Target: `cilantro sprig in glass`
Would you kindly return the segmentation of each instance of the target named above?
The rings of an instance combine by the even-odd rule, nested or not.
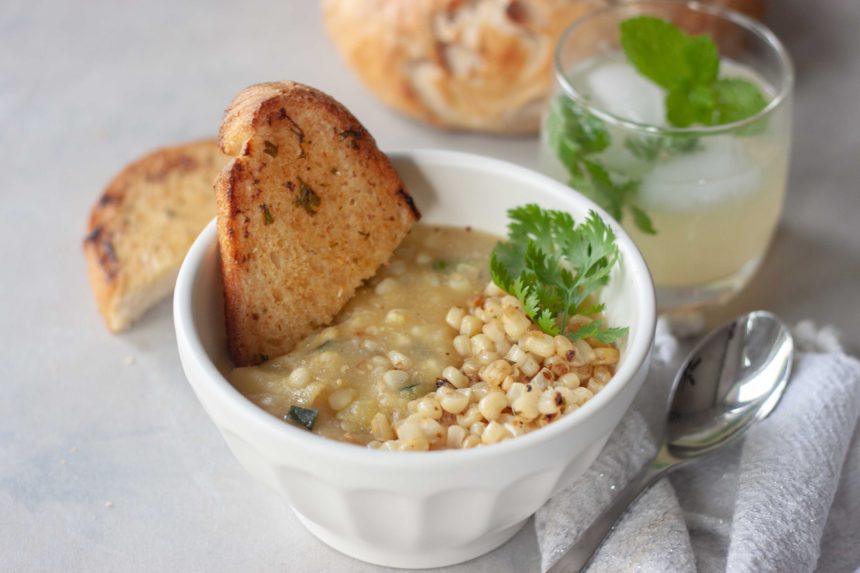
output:
[[[658,288],[658,302],[662,310],[686,309],[727,299],[748,281],[762,260],[779,219],[785,189],[791,129],[792,66],[782,45],[769,30],[739,13],[719,7],[690,3],[653,1],[628,3],[597,11],[573,23],[562,36],[555,55],[558,90],[542,125],[540,162],[542,169],[592,198],[623,224],[644,254]]]

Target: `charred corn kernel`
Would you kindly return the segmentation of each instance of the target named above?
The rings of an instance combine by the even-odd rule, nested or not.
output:
[[[453,340],[453,345],[457,353],[462,357],[466,357],[471,355],[471,346],[470,337],[466,335],[456,335]]]
[[[444,395],[439,399],[441,409],[451,414],[460,414],[467,408],[470,402],[470,394],[459,391],[454,391],[450,394]]]
[[[507,398],[503,392],[494,390],[487,392],[479,402],[478,407],[481,414],[486,420],[491,421],[497,420],[504,409],[508,407],[508,402]]]
[[[482,333],[488,337],[497,345],[506,340],[506,335],[501,321],[497,318],[492,318],[482,326]]]
[[[465,388],[469,383],[469,378],[454,366],[448,366],[443,369],[442,374],[443,377],[457,388]]]
[[[482,365],[477,358],[471,357],[464,360],[463,364],[460,369],[463,374],[470,380],[477,380],[479,371]]]
[[[402,440],[402,441],[399,447],[400,451],[426,451],[430,449],[430,445],[428,440],[425,438],[420,436],[415,438],[407,440]]]
[[[546,389],[540,396],[538,403],[538,410],[541,414],[548,415],[556,414],[564,404],[564,400],[563,397],[559,391],[555,389]]]
[[[376,413],[371,421],[371,431],[375,438],[378,440],[384,441],[393,439],[395,435],[392,429],[387,416],[381,412]]]
[[[547,388],[552,381],[554,381],[554,377],[548,369],[544,368],[539,371],[530,381],[529,383],[535,390],[542,391]]]
[[[476,316],[468,315],[462,319],[460,326],[460,333],[467,336],[471,337],[481,332],[481,329],[483,325],[483,321]]]
[[[401,370],[388,370],[383,375],[383,381],[389,389],[399,391],[407,382],[409,379],[409,374]]]
[[[493,421],[487,425],[481,436],[482,443],[487,444],[491,444],[499,442],[509,437],[510,437],[505,427],[497,422]]]
[[[387,352],[387,357],[393,366],[397,369],[403,369],[409,366],[410,362],[407,356],[400,352],[395,350]]]
[[[584,326],[593,322],[593,319],[587,316],[583,315],[574,315],[568,319],[568,330],[575,331]]]
[[[481,443],[480,437],[473,435],[469,435],[464,439],[462,447],[464,449],[471,448],[475,447]]]
[[[353,400],[355,396],[355,391],[351,388],[346,388],[333,391],[328,398],[328,403],[331,409],[335,411],[339,411],[347,407]]]
[[[592,377],[593,368],[590,364],[585,366],[575,367],[571,368],[571,372],[575,373],[581,380],[586,380]]]
[[[502,316],[502,321],[503,327],[507,335],[513,340],[517,340],[525,334],[532,322],[518,309],[509,306],[503,309]]]
[[[512,365],[506,360],[498,359],[483,367],[479,373],[481,378],[481,379],[492,385],[497,386],[501,385],[505,378],[511,374],[512,370]]]
[[[495,343],[490,337],[484,334],[477,334],[471,338],[471,347],[473,355],[480,355],[481,352],[486,351],[491,351],[495,352]]]
[[[477,358],[480,365],[488,365],[493,362],[499,359],[500,356],[498,352],[493,351],[489,350],[484,350],[478,353]]]
[[[594,378],[589,378],[586,388],[591,391],[593,394],[597,394],[599,392],[603,389],[605,385]]]
[[[577,340],[573,342],[574,346],[573,350],[568,353],[567,357],[572,366],[576,367],[588,365],[594,361],[595,357],[594,349],[584,340]]]
[[[424,433],[419,422],[410,416],[410,417],[397,424],[394,429],[399,440],[410,440],[416,438],[420,438],[424,439]]]
[[[594,396],[594,393],[590,390],[584,387],[580,387],[572,390],[572,404],[576,406],[581,406],[584,404]]]
[[[504,357],[510,362],[519,365],[523,363],[528,356],[528,354],[517,344],[513,344],[508,351]]]
[[[601,384],[604,385],[609,382],[612,377],[612,372],[609,367],[601,365],[594,368],[592,376]]]
[[[532,355],[528,355],[522,362],[518,364],[520,371],[526,376],[530,378],[537,374],[540,369],[540,367],[536,359]]]
[[[618,361],[620,356],[617,349],[609,347],[594,349],[595,356],[594,365],[615,365]]]
[[[504,295],[501,300],[503,309],[512,308],[516,309],[522,313],[523,307],[519,300],[515,297],[511,295]]]
[[[495,283],[491,281],[487,285],[484,290],[484,294],[487,296],[500,297],[506,295],[505,291],[498,287]]]
[[[538,405],[539,394],[536,390],[530,392],[526,392],[519,396],[512,404],[512,409],[515,414],[528,421],[533,420],[539,416]]]
[[[503,312],[503,308],[500,299],[493,297],[486,299],[483,307],[488,316],[492,319],[497,319],[501,317]]]
[[[510,404],[513,404],[520,396],[526,392],[526,385],[519,382],[514,382],[511,386],[507,392],[506,391],[506,396]]]
[[[562,335],[558,335],[553,338],[556,344],[556,354],[561,358],[567,359],[567,353],[574,348],[573,342],[566,336]]]
[[[426,418],[420,422],[420,426],[424,434],[424,437],[432,444],[439,444],[445,439],[445,429],[437,420]]]
[[[294,388],[304,388],[310,383],[311,379],[310,371],[304,367],[299,367],[292,371],[287,378],[287,384]]]
[[[439,420],[442,416],[442,409],[440,403],[435,397],[428,395],[420,400],[416,411],[430,419]]]
[[[518,342],[524,350],[543,358],[546,358],[555,354],[556,349],[554,340],[552,336],[536,330],[526,332]]]
[[[576,388],[580,386],[580,378],[573,372],[569,372],[561,376],[557,380],[557,384],[568,388],[572,389]]]
[[[566,360],[556,355],[547,358],[544,362],[544,367],[549,369],[553,374],[557,378],[569,372],[570,371],[570,367]]]
[[[466,314],[466,312],[463,308],[454,306],[450,308],[446,316],[446,321],[449,326],[455,330],[459,331],[462,321]]]
[[[462,447],[468,433],[462,426],[456,425],[452,425],[447,428],[446,445],[448,448],[457,449]]]
[[[462,426],[465,428],[470,428],[473,424],[482,420],[482,416],[476,404],[472,404],[463,414],[457,415],[457,424]]]

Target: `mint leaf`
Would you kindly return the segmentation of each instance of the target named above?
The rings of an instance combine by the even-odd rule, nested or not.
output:
[[[689,72],[687,78],[693,84],[709,85],[717,79],[719,71],[719,53],[716,45],[711,38],[704,36],[686,36],[685,58]]]
[[[633,216],[635,226],[643,233],[652,235],[656,234],[656,230],[653,225],[653,223],[648,215],[640,208],[638,206],[632,205],[630,209]]]
[[[620,24],[620,36],[621,44],[627,57],[637,70],[641,74],[667,90],[671,89],[684,80],[690,78],[691,74],[689,67],[687,51],[688,47],[688,37],[679,28],[664,20],[649,16],[640,16],[626,20]],[[697,54],[691,53],[689,58],[695,58]]]
[[[736,78],[718,80],[714,85],[715,99],[715,119],[714,124],[721,124],[735,122],[757,114],[766,107],[767,101],[757,86],[748,80]]]

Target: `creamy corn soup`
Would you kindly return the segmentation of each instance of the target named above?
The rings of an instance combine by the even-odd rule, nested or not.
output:
[[[331,325],[303,339],[291,353],[257,366],[232,370],[231,382],[246,396],[271,414],[330,438],[380,449],[425,451],[430,449],[467,448],[500,442],[544,426],[587,402],[610,381],[619,358],[618,349],[594,339],[576,340],[544,333],[524,313],[520,301],[491,283],[487,261],[498,238],[468,229],[430,226],[416,225],[387,265],[359,291]],[[577,314],[567,322],[573,330],[594,320]]]
[[[498,238],[488,234],[462,228],[434,227],[417,224],[405,239],[388,265],[362,287],[330,326],[305,338],[290,354],[271,360],[260,366],[235,369],[230,380],[243,394],[270,413],[282,418],[288,414],[291,406],[314,408],[318,413],[312,430],[324,436],[360,444],[372,442],[371,421],[378,411],[394,417],[406,412],[410,401],[435,389],[435,382],[446,365],[463,363],[452,346],[455,333],[446,322],[446,314],[453,305],[460,305],[482,290],[489,280],[488,257]]]

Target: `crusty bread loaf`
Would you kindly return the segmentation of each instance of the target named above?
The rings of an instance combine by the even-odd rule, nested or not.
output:
[[[319,326],[328,323],[354,293],[355,289],[387,261],[419,215],[396,171],[361,124],[339,103],[316,89],[290,82],[256,84],[239,93],[226,112],[220,131],[222,151],[234,157],[219,177],[215,185],[218,208],[218,233],[222,265],[228,342],[232,359],[237,366],[251,365],[288,352],[298,341]]]
[[[381,100],[408,115],[438,126],[499,133],[531,133],[537,130],[541,113],[553,87],[553,54],[556,42],[562,31],[573,20],[604,4],[597,0],[324,0],[323,13],[329,35],[348,64]]]
[[[203,228],[215,215],[213,182],[227,161],[215,141],[211,139],[157,150],[128,165],[109,184],[92,210],[87,234],[83,245],[91,283],[98,307],[110,330],[117,332],[125,330],[151,306],[171,292],[181,263],[190,245]]]
[[[323,0],[323,18],[330,37],[347,63],[378,98],[406,115],[442,127],[497,133],[523,134],[537,132],[540,118],[554,85],[554,50],[563,30],[575,20],[597,9],[624,1],[615,0]],[[763,0],[711,0],[757,17],[763,12]],[[713,31],[703,24],[701,32]]]

